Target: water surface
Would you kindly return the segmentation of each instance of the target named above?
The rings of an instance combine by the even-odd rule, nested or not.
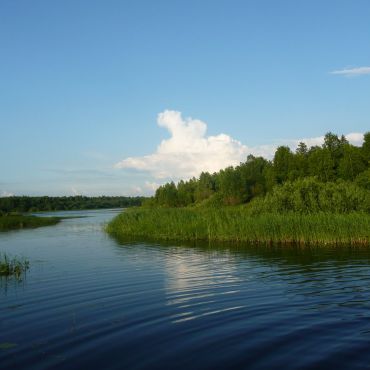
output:
[[[361,369],[370,367],[370,252],[365,249],[310,249],[238,247],[223,245],[189,246],[178,244],[131,243],[115,241],[102,231],[102,225],[116,214],[117,210],[58,212],[57,215],[76,215],[89,217],[64,220],[56,226],[0,233],[0,251],[27,257],[32,267],[22,282],[0,279],[0,369],[230,369]]]

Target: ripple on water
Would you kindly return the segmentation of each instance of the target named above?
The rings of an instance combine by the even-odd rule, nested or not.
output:
[[[22,283],[0,280],[0,368],[41,369],[53,368],[68,369],[94,368],[105,369],[216,369],[221,368],[276,369],[327,368],[346,369],[361,369],[369,365],[370,323],[370,253],[365,250],[295,249],[213,246],[182,246],[141,243],[120,245],[102,232],[103,224],[116,213],[102,211],[86,212],[89,218],[69,219],[54,227],[0,234],[0,250],[26,256],[31,260],[31,269]]]

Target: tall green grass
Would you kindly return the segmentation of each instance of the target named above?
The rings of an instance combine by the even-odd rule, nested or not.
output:
[[[127,210],[116,217],[107,225],[106,229],[109,234],[119,237],[149,238],[161,240],[206,241],[219,241],[244,242],[270,244],[336,244],[369,245],[370,241],[370,214],[360,212],[344,214],[322,212],[313,214],[289,213],[264,213],[257,215],[251,214],[247,207],[225,207],[223,208],[139,208]]]
[[[27,216],[16,214],[14,215],[6,215],[0,216],[0,231],[5,231],[17,229],[28,228],[34,228],[43,226],[56,225],[61,219],[57,217],[45,217]]]
[[[23,274],[29,269],[29,261],[25,259],[23,259],[16,257],[10,257],[6,254],[2,254],[1,256],[0,254],[0,277],[3,276],[7,277],[11,276],[15,276],[19,280]]]

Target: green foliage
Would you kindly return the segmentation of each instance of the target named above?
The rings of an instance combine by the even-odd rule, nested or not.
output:
[[[170,207],[175,207],[179,205],[178,192],[178,191],[174,182],[172,182],[164,185],[165,186],[159,187],[156,191],[156,199],[159,204],[163,206]]]
[[[210,197],[215,191],[216,186],[214,177],[207,172],[202,172],[200,176],[198,181],[196,181],[195,186],[195,201],[200,202]]]
[[[16,229],[29,228],[33,228],[53,225],[57,224],[60,220],[60,218],[54,217],[44,217],[28,216],[13,214],[5,215],[0,216],[0,231],[6,231]]]
[[[16,196],[4,197],[0,198],[0,212],[8,213],[13,211],[20,212],[54,211],[55,210],[72,210],[91,209],[114,208],[121,208],[133,206],[139,206],[145,198],[143,197],[111,197],[107,196],[95,197],[75,196],[67,197],[50,197],[46,196],[42,197]]]
[[[292,173],[294,166],[294,155],[291,151],[289,147],[283,146],[277,147],[273,161],[274,170],[277,182],[279,184],[289,179],[291,173]]]
[[[370,190],[370,168],[368,168],[368,169],[361,173],[357,176],[355,182],[358,186],[368,190]]]
[[[218,190],[221,194],[225,205],[234,205],[242,203],[247,198],[248,194],[243,182],[243,177],[242,179],[240,168],[227,167],[229,168],[220,171],[217,178]]]
[[[344,136],[339,137],[330,132],[324,136],[324,145],[308,148],[306,144],[301,142],[294,153],[286,146],[277,147],[273,160],[269,161],[261,157],[248,156],[246,161],[235,167],[229,167],[212,174],[204,172],[200,175],[199,179],[193,178],[188,181],[180,181],[177,185],[172,182],[158,188],[154,197],[151,201],[146,202],[146,206],[175,207],[183,207],[192,205],[211,206],[229,205],[230,206],[242,204],[270,193],[276,186],[288,183],[286,188],[275,190],[274,197],[281,200],[276,194],[283,191],[289,191],[293,187],[297,201],[287,200],[285,207],[291,204],[293,208],[298,210],[300,205],[305,208],[299,210],[306,212],[308,208],[312,211],[317,209],[324,210],[333,210],[340,212],[352,208],[346,202],[353,201],[355,210],[361,200],[365,195],[348,183],[351,182],[364,189],[369,189],[370,177],[369,173],[370,155],[370,133],[365,133],[363,147],[357,147],[348,143]],[[313,187],[320,193],[321,204],[317,205],[313,200],[307,205],[307,200],[299,198],[297,194],[304,194],[307,190],[309,194],[300,196],[314,198]],[[322,183],[313,185],[313,178]],[[307,183],[300,181],[306,178],[311,178]],[[271,194],[267,201],[272,201]],[[332,185],[337,181],[339,186]],[[299,182],[293,186],[294,180]],[[347,184],[342,184],[343,179]],[[327,204],[328,209],[323,205]]]
[[[6,254],[0,254],[0,277],[5,276],[5,277],[14,276],[18,279],[20,279],[23,274],[29,269],[29,261],[25,259],[23,259],[16,257],[10,257]]]
[[[347,144],[343,146],[342,156],[339,160],[338,171],[338,175],[341,179],[353,181],[358,175],[366,170],[367,166],[366,162],[363,157],[361,148]]]
[[[110,222],[107,227],[107,232],[118,238],[130,238],[162,240],[214,241],[243,242],[270,244],[274,243],[307,245],[318,244],[335,244],[370,245],[370,215],[358,212],[346,214],[328,213],[301,214],[297,213],[265,213],[254,215],[245,207],[238,207],[198,208],[142,208],[130,209],[123,212]]]
[[[370,160],[370,132],[368,132],[364,134],[364,142],[362,146],[362,154],[364,159],[367,164],[369,164]]]
[[[310,151],[308,157],[309,176],[316,176],[319,180],[324,181],[333,181],[335,178],[335,164],[332,156],[328,148],[313,147]]]
[[[249,156],[246,161],[235,167],[229,167],[213,174],[204,173],[197,179],[166,184],[160,187],[153,198],[146,203],[147,207],[127,210],[115,218],[107,227],[107,232],[119,238],[124,237],[151,238],[165,240],[200,240],[262,243],[305,244],[355,244],[370,245],[370,133],[365,134],[364,144],[360,147],[351,146],[345,138],[329,133],[325,135],[323,146],[309,147],[301,142],[294,154],[288,147],[278,147],[272,162],[260,157]]]
[[[292,211],[302,213],[328,212],[343,213],[347,213],[355,211],[366,212],[370,212],[370,191],[360,187],[351,182],[340,181],[336,182],[321,182],[314,178],[303,178],[293,182],[287,181],[282,185],[274,187],[265,197],[256,198],[247,206],[253,214],[258,214],[266,212],[288,212]]]

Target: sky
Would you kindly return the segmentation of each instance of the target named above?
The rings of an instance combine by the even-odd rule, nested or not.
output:
[[[289,145],[293,149],[302,139],[312,145],[320,143],[325,132],[344,134],[356,145],[361,145],[362,134],[370,129],[370,0],[156,0],[62,0],[0,0],[0,195],[151,195],[158,185],[168,181],[196,176],[203,170],[214,171],[243,161],[250,153],[271,158],[277,145]]]

